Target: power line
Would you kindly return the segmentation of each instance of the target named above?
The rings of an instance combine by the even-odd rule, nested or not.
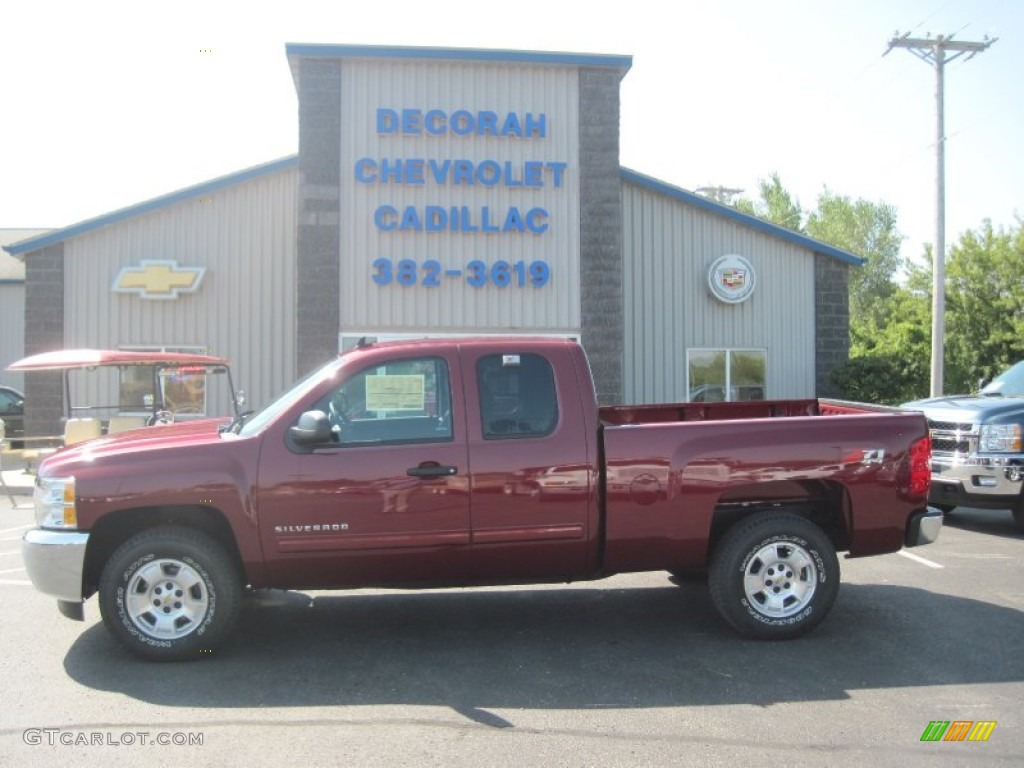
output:
[[[931,397],[937,397],[943,394],[945,282],[945,170],[944,85],[944,65],[966,55],[966,61],[985,50],[997,40],[986,37],[981,41],[955,41],[953,35],[922,38],[912,38],[909,32],[891,39],[886,54],[894,48],[904,48],[933,67],[936,75],[936,228],[933,258],[931,378]]]

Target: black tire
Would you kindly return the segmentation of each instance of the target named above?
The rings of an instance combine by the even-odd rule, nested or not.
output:
[[[1013,519],[1016,527],[1019,531],[1024,532],[1024,494],[1017,501],[1012,510]]]
[[[221,545],[206,535],[187,528],[163,527],[145,531],[131,538],[115,551],[104,567],[100,579],[98,597],[101,615],[108,630],[130,652],[144,659],[156,661],[176,661],[209,657],[229,633],[238,618],[242,597],[241,579],[233,561]]]
[[[804,634],[819,624],[829,612],[837,596],[840,576],[839,564],[833,544],[820,528],[797,514],[782,511],[760,514],[740,521],[726,533],[713,555],[709,575],[710,592],[714,605],[724,620],[744,636],[759,639],[790,639]]]

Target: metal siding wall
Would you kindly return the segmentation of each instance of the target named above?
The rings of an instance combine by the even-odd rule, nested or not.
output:
[[[244,389],[252,408],[264,404],[294,380],[295,292],[295,218],[298,171],[286,170],[220,190],[206,202],[195,199],[145,214],[66,242],[66,341],[67,347],[198,346],[231,360],[235,386]],[[136,295],[111,292],[113,282],[121,267],[138,265],[142,259],[174,259],[181,266],[204,266],[207,270],[198,292],[171,300],[146,300]],[[108,404],[116,401],[116,391],[84,377],[74,400]],[[226,414],[230,404],[212,399],[207,411]]]
[[[768,398],[809,397],[815,394],[814,260],[811,252],[631,184],[623,183],[624,257],[624,282],[626,313],[626,401],[633,403],[677,402],[686,400],[686,351],[698,348],[767,349]],[[707,271],[713,258],[733,252],[746,257],[755,267],[757,283],[753,296],[741,305],[727,305],[712,297],[707,289]]]
[[[24,307],[25,287],[24,283],[0,283],[0,384],[11,386],[24,391],[23,374],[4,370],[7,366],[24,356]]]
[[[526,67],[507,64],[345,60],[342,68],[341,227],[341,323],[343,332],[378,331],[501,331],[517,329],[578,332],[580,321],[579,268],[578,101],[577,69],[564,67]],[[355,162],[362,157],[381,159],[410,158],[512,161],[514,169],[527,160],[568,163],[561,188],[554,188],[547,172],[544,187],[437,185],[429,175],[423,186],[355,182]],[[487,137],[377,135],[377,108],[495,111],[501,121],[508,112],[546,114],[547,137],[526,139]],[[503,219],[508,207],[517,206],[522,213],[536,206],[548,209],[550,227],[544,234],[519,234],[379,232],[374,225],[374,210],[384,203],[401,210],[407,206],[468,206],[477,225],[484,204]],[[476,258],[487,263],[547,260],[553,276],[546,287],[470,287],[463,278],[441,277],[441,287],[378,286],[371,280],[371,264],[378,256],[391,259],[438,260],[444,269],[461,268]]]

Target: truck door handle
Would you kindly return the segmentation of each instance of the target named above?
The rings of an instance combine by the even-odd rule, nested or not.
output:
[[[456,475],[458,471],[457,466],[451,466],[432,464],[427,464],[407,469],[406,474],[410,476],[419,477],[439,477]]]

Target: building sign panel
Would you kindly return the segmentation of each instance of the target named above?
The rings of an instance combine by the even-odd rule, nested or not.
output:
[[[133,293],[144,299],[157,300],[173,300],[178,298],[181,293],[193,293],[199,289],[206,270],[202,267],[181,267],[173,260],[142,260],[138,266],[123,267],[115,278],[111,290],[120,293]]]
[[[524,332],[530,330],[578,333],[580,297],[580,199],[578,171],[578,78],[573,68],[466,64],[462,62],[391,62],[346,60],[341,70],[340,265],[339,321],[343,333],[409,332],[420,328],[434,332]]]
[[[756,283],[756,273],[750,261],[740,255],[730,254],[718,258],[711,265],[708,271],[708,287],[714,297],[725,303],[736,304],[746,301],[753,293]]]

